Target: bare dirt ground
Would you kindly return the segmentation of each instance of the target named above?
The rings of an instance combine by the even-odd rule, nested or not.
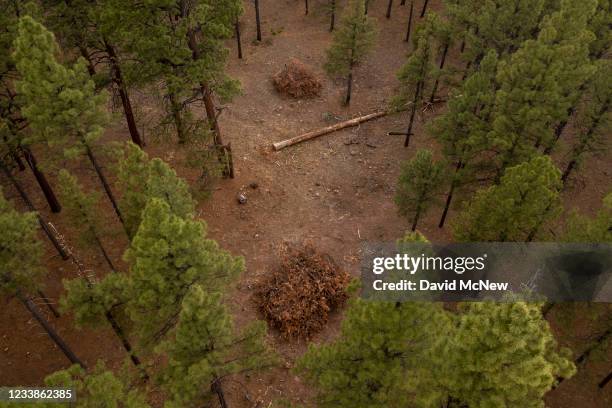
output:
[[[211,198],[200,203],[198,210],[209,227],[209,235],[234,254],[245,256],[247,268],[228,300],[239,326],[259,317],[252,300],[253,286],[276,265],[277,248],[284,242],[310,242],[329,254],[350,273],[357,275],[361,243],[368,241],[394,241],[408,229],[410,223],[397,215],[393,196],[401,162],[411,157],[419,147],[440,150],[424,129],[424,123],[442,107],[420,114],[410,148],[402,148],[402,136],[386,136],[387,131],[403,131],[407,124],[407,114],[393,115],[276,152],[271,150],[271,143],[330,124],[330,116],[345,119],[377,110],[388,101],[396,84],[395,73],[404,62],[411,46],[403,41],[408,9],[395,4],[391,20],[385,19],[386,1],[373,2],[370,13],[377,21],[379,29],[378,43],[371,55],[356,70],[353,99],[350,108],[340,106],[345,83],[331,80],[323,73],[324,51],[331,42],[323,1],[310,1],[310,15],[304,16],[303,2],[295,0],[261,0],[261,9],[264,40],[262,44],[250,43],[255,38],[254,13],[251,2],[245,1],[246,12],[242,20],[244,60],[236,59],[236,43],[230,40],[229,74],[241,81],[243,93],[225,106],[219,120],[225,138],[232,143],[237,178],[218,182]],[[68,366],[67,361],[18,302],[2,299],[0,305],[0,385],[37,385],[49,373]],[[287,342],[271,331],[268,341],[280,356],[281,367],[227,381],[225,387],[232,407],[274,407],[282,399],[313,406],[313,391],[290,370],[296,358],[306,350],[305,342]],[[581,367],[577,375],[549,394],[546,404],[556,408],[602,408],[612,406],[612,387],[599,391],[595,383],[609,370],[610,363],[595,361]],[[118,367],[125,357],[120,344],[109,330],[76,329],[69,315],[50,319],[63,337],[90,366],[101,357],[112,367]],[[567,208],[577,208],[586,213],[593,213],[612,184],[610,157],[601,156],[587,161],[574,185],[564,196]],[[302,101],[278,96],[270,80],[291,58],[297,58],[312,68],[323,80],[322,96]],[[47,252],[49,276],[46,292],[55,300],[62,293],[60,278],[74,276],[74,268],[56,258],[50,247]],[[152,155],[170,161],[181,175],[193,181],[197,176],[180,161],[182,153],[176,145],[151,145],[146,150]],[[451,239],[448,227],[437,229],[440,208],[435,208],[420,222],[419,229],[434,242],[446,242]],[[326,341],[337,335],[342,314],[336,312],[325,330],[315,337],[314,342]],[[47,208],[30,175],[18,174],[40,210]],[[113,259],[119,260],[128,242],[119,235],[106,241]],[[42,211],[72,242],[76,239],[64,217]],[[78,252],[90,267],[105,271],[103,260],[94,250]],[[105,136],[109,140],[125,140],[128,131],[119,118]],[[561,341],[579,352],[584,348],[585,337]],[[103,212],[111,224],[115,222],[109,205],[103,200]],[[248,200],[244,205],[237,204],[236,195],[240,190],[246,193]],[[90,171],[82,169],[80,173],[96,186]],[[601,327],[580,327],[586,333],[601,331]],[[135,104],[149,100],[138,95],[134,96]],[[440,1],[432,1],[431,9],[438,10]],[[258,184],[257,190],[247,187],[252,181]],[[13,190],[5,187],[6,194],[15,197]],[[556,159],[563,164],[563,153],[558,153]],[[450,61],[458,59],[454,49]]]

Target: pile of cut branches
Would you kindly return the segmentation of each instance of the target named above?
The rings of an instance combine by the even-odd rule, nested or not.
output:
[[[302,247],[287,247],[282,250],[280,266],[264,282],[259,285],[256,295],[258,306],[271,327],[278,329],[285,339],[310,338],[313,334],[322,329],[327,322],[330,312],[344,305],[348,297],[346,289],[350,279],[349,275],[336,264],[330,256],[319,252],[313,247],[309,245]]]
[[[284,68],[273,77],[273,84],[279,93],[290,96],[294,98],[306,98],[318,96],[321,92],[322,85],[319,79],[303,63],[296,59],[292,59]]]

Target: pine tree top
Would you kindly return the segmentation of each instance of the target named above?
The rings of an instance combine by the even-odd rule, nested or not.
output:
[[[332,75],[347,76],[353,66],[357,65],[372,48],[376,37],[376,30],[370,18],[365,14],[364,3],[363,1],[352,0],[347,6],[347,10],[338,27],[334,34],[332,45],[327,51],[327,61],[325,65],[326,71]]]

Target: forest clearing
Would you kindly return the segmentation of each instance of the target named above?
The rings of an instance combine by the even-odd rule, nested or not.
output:
[[[277,407],[501,407],[602,408],[612,406],[612,308],[609,303],[475,303],[467,305],[409,302],[398,305],[361,302],[351,281],[359,276],[363,245],[369,242],[612,242],[612,162],[610,154],[610,56],[612,13],[609,0],[514,0],[510,1],[434,0],[160,0],[36,1],[0,0],[0,279],[0,387],[71,386],[78,390],[75,406],[272,408]],[[501,350],[499,359],[478,359],[488,350]],[[44,321],[60,340],[54,342]]]

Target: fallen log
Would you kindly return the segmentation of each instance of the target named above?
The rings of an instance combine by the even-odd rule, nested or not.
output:
[[[330,133],[335,131],[354,126],[367,121],[385,116],[392,112],[386,111],[380,111],[363,116],[357,117],[347,121],[342,122],[317,130],[313,131],[288,139],[274,143],[273,144],[274,149],[278,151],[286,147]]]

